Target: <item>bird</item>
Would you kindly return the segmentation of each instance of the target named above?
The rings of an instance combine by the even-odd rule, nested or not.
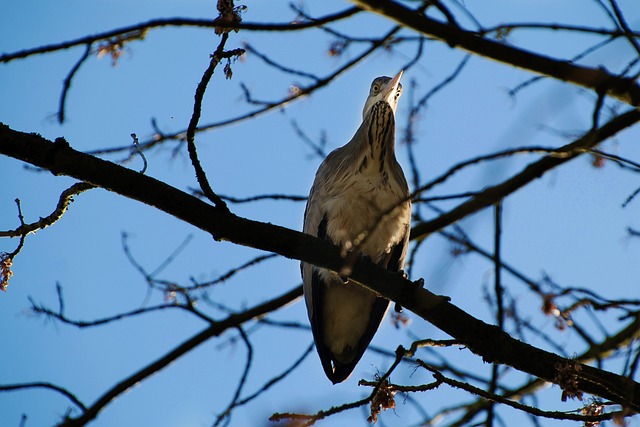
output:
[[[373,80],[363,110],[363,121],[349,142],[331,152],[319,166],[308,198],[304,216],[303,232],[331,242],[341,248],[342,252],[365,257],[393,272],[402,272],[410,235],[411,202],[408,184],[395,153],[395,114],[402,89],[400,82],[403,70],[394,77],[379,76]],[[325,374],[333,384],[345,381],[352,373],[380,325],[389,307],[388,300],[351,281],[343,274],[302,262],[301,267],[305,301],[316,348]]]

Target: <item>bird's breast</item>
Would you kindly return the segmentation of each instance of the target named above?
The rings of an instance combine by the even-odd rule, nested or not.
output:
[[[327,223],[327,235],[334,242],[352,247],[357,246],[359,252],[372,258],[373,262],[378,262],[396,245],[402,240],[409,227],[410,219],[410,203],[403,198],[407,197],[401,192],[395,191],[388,185],[384,185],[375,180],[358,179],[353,182],[349,189],[327,200],[325,211],[329,215]]]

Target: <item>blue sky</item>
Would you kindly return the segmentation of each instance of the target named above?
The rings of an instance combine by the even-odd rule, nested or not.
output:
[[[62,285],[67,316],[85,321],[162,302],[162,296],[148,291],[144,280],[123,254],[121,237],[124,232],[136,260],[151,272],[188,237],[188,245],[161,276],[182,283],[212,279],[261,252],[215,241],[195,228],[144,205],[97,188],[77,197],[59,223],[28,238],[16,262],[9,292],[0,295],[0,384],[46,380],[67,388],[89,404],[120,379],[145,366],[207,325],[181,312],[151,314],[104,327],[79,330],[29,314],[29,299],[57,308],[56,283]],[[64,126],[54,120],[63,80],[84,49],[79,47],[0,65],[0,120],[18,130],[39,133],[50,140],[63,135],[75,149],[86,150],[130,144],[132,132],[144,140],[152,136],[151,118],[167,133],[186,128],[192,110],[193,94],[219,38],[206,29],[169,28],[151,31],[144,41],[129,44],[115,67],[108,58],[90,57],[75,78],[68,99]],[[639,199],[623,209],[619,206],[640,184],[637,176],[610,164],[595,170],[586,156],[548,174],[510,197],[504,204],[504,260],[536,280],[548,273],[558,284],[587,287],[613,298],[638,298],[640,242],[625,238],[626,226],[640,228]],[[416,155],[425,181],[441,174],[455,164],[473,156],[524,145],[559,146],[569,141],[550,129],[574,133],[589,128],[593,96],[571,85],[543,80],[511,97],[506,92],[532,75],[474,56],[457,81],[431,100],[417,127]],[[290,123],[293,119],[315,140],[325,131],[329,150],[348,142],[358,125],[370,81],[378,75],[394,75],[414,54],[415,44],[393,52],[378,52],[315,95],[260,118],[198,135],[198,151],[215,191],[239,197],[268,193],[306,195],[320,160],[296,135]],[[203,426],[228,404],[243,367],[246,350],[232,331],[205,344],[113,402],[92,425]],[[0,16],[0,54],[70,39],[160,17],[214,18],[215,4],[205,1],[95,1],[36,1],[3,4]],[[284,382],[234,415],[231,425],[268,425],[266,418],[274,412],[318,410],[362,397],[368,392],[356,382],[388,367],[389,360],[369,351],[348,383],[332,386],[324,376],[315,352]],[[421,250],[412,276],[425,278],[429,289],[451,296],[455,305],[488,322],[493,320],[482,299],[483,289],[492,287],[492,265],[474,254],[453,259],[450,245],[440,236],[431,236]],[[253,54],[233,64],[234,78],[226,81],[218,69],[204,98],[202,124],[216,122],[254,109],[244,102],[239,83],[244,83],[257,99],[275,100],[286,96],[290,86],[310,81],[276,72]],[[51,212],[61,192],[74,180],[25,170],[20,162],[0,156],[0,230],[19,226],[14,198],[19,197],[28,223]],[[331,38],[317,31],[284,34],[242,32],[231,35],[227,48],[241,47],[245,42],[286,65],[324,76],[359,53],[361,47],[353,46],[340,59],[326,55]],[[252,306],[287,291],[300,282],[298,262],[279,258],[270,260],[211,290],[208,297],[236,309]],[[575,1],[470,2],[465,4],[486,26],[505,21],[556,21],[608,27],[596,5]],[[260,327],[252,334],[255,365],[244,393],[251,393],[301,355],[312,340],[310,330]],[[17,426],[23,413],[28,414],[27,426],[52,425],[63,416],[68,401],[52,392],[41,390],[0,394],[0,425]],[[419,96],[453,71],[465,55],[439,42],[427,41],[423,58],[402,77],[406,89],[415,80]],[[537,156],[526,155],[486,164],[461,172],[430,196],[482,189],[516,173]],[[509,42],[558,57],[570,57],[591,43],[592,39],[552,32],[524,31],[512,34]],[[172,145],[148,155],[148,174],[184,190],[197,185],[184,149],[173,159]],[[230,206],[236,214],[300,230],[304,203],[261,202]],[[372,343],[390,350],[411,343],[410,335],[446,339],[446,335],[415,318],[409,329],[395,330],[387,320]],[[525,315],[553,334],[553,320],[540,315],[539,304],[516,279],[504,273],[505,284]],[[247,2],[246,22],[287,22],[296,17],[285,2]],[[489,251],[492,246],[492,212],[486,209],[461,224],[475,241]],[[619,41],[586,58],[583,64],[619,67],[632,55],[625,41]],[[601,149],[636,161],[640,158],[637,127],[624,132],[604,144]],[[368,15],[334,28],[376,37],[391,28],[384,19]],[[400,396],[396,411],[382,414],[381,425],[406,425],[418,421],[420,413]],[[416,396],[430,412],[468,398],[458,391],[445,390],[434,403],[428,394]],[[274,313],[274,319],[307,323],[303,304],[299,301]],[[347,2],[316,2],[303,5],[315,17],[350,6]],[[338,415],[321,425],[366,425],[361,410]],[[399,383],[429,381],[430,375],[405,367],[391,377]],[[459,349],[438,352],[446,357],[467,358],[472,369],[487,375],[488,367]],[[546,409],[577,407],[577,402],[561,405],[557,386],[542,394]],[[572,330],[557,335],[565,347],[576,354],[585,348]],[[406,126],[409,90],[405,89],[398,111],[398,127]],[[635,29],[640,17],[628,1],[620,3]],[[406,146],[398,144],[398,158],[408,171]],[[18,241],[2,239],[0,251],[12,251]],[[521,416],[504,408],[501,413],[507,421]],[[141,169],[137,157],[126,166]],[[603,337],[593,325],[594,337]],[[209,310],[218,319],[224,314]],[[561,423],[544,421],[546,427]]]

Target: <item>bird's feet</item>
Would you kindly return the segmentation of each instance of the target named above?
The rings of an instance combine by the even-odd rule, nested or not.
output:
[[[423,278],[419,278],[418,280],[412,282],[413,288],[423,288],[424,286],[424,280]],[[402,311],[402,306],[398,303],[396,301],[394,308],[394,309],[396,313],[401,313]],[[408,279],[408,276],[404,270],[401,270],[396,273],[405,279]]]

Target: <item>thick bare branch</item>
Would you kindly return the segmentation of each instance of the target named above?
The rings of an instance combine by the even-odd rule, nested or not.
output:
[[[74,150],[63,140],[59,139],[52,143],[37,135],[17,132],[2,124],[0,128],[0,153],[13,157],[59,174],[69,175],[154,207],[222,239],[301,260],[335,271],[341,271],[345,261],[339,248],[326,241],[275,225],[250,220],[222,212],[192,196],[155,179],[114,164]],[[557,381],[557,368],[574,362],[514,339],[499,329],[471,316],[451,303],[408,280],[402,275],[392,273],[366,259],[356,259],[350,279],[400,304],[458,340],[486,361],[505,364],[550,382]],[[636,411],[640,410],[640,386],[630,379],[585,365],[576,365],[581,367],[575,373],[575,380],[580,390],[611,400]],[[611,134],[640,118],[640,113],[634,110],[603,126],[608,129],[603,134]],[[136,382],[139,378],[131,378],[115,387],[120,393]],[[100,401],[99,409],[115,396],[109,391]],[[209,327],[203,334],[208,337],[214,334]],[[205,339],[201,333],[195,341]],[[169,362],[164,358],[161,364]]]
[[[538,54],[487,38],[475,32],[463,30],[457,27],[433,19],[391,0],[354,0],[355,4],[362,8],[382,15],[404,26],[412,29],[426,36],[430,36],[443,41],[452,47],[457,47],[478,55],[482,56],[516,67],[564,81],[608,95],[634,106],[640,105],[640,88],[633,79],[617,76],[608,72],[602,68],[591,68],[574,64],[570,62]]]

